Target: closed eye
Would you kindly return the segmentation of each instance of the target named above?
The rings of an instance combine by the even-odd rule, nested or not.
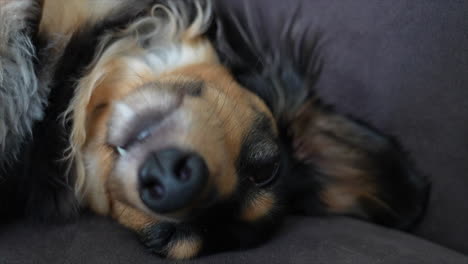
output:
[[[265,187],[272,183],[276,178],[278,174],[281,164],[279,155],[274,155],[276,156],[268,157],[268,159],[258,160],[254,162],[249,163],[244,169],[244,173],[248,176],[249,180],[259,187]]]
[[[126,134],[123,138],[122,142],[119,147],[123,148],[123,149],[127,150],[136,144],[143,142],[148,138],[152,136],[157,129],[166,118],[165,117],[170,113],[162,113],[164,114],[156,113],[150,113],[148,114],[140,114],[138,118],[131,122],[129,126]]]
[[[281,167],[281,149],[279,140],[273,129],[272,121],[263,115],[259,115],[258,119],[243,143],[238,166],[243,179],[248,179],[258,187],[265,187],[271,184],[276,179]]]
[[[141,143],[153,135],[154,132],[157,128],[157,124],[152,124],[154,125],[149,125],[145,127],[141,130],[139,131],[137,130],[128,137],[121,146],[116,146],[116,150],[120,155],[124,155],[131,147],[139,143]]]
[[[277,175],[278,175],[280,165],[279,161],[275,163],[264,166],[260,166],[255,169],[252,174],[253,175],[249,177],[249,180],[256,184],[259,187],[265,187],[267,186],[275,180]]]

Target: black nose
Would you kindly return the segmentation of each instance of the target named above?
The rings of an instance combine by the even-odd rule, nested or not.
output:
[[[191,203],[202,190],[208,179],[208,170],[205,162],[199,154],[185,152],[177,149],[171,148],[152,153],[147,158],[142,165],[139,171],[139,186],[140,198],[149,208],[158,213],[168,213],[185,207]]]

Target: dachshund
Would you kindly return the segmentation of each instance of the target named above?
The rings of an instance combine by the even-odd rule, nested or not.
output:
[[[300,46],[305,62],[292,54],[292,48],[262,49],[254,34],[234,16],[221,17],[216,3],[208,0],[127,0],[105,1],[75,0],[2,0],[0,6],[0,218],[4,222],[20,216],[45,221],[74,219],[80,208],[87,208],[100,215],[108,216],[135,232],[152,252],[172,259],[185,259],[215,252],[253,247],[271,237],[287,214],[317,215],[346,215],[404,230],[415,224],[423,213],[430,183],[412,164],[409,156],[395,139],[356,119],[336,112],[314,95],[314,85],[320,74],[319,46],[317,41]]]

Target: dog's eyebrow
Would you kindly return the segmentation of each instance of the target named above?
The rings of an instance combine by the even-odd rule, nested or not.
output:
[[[258,115],[251,129],[248,133],[242,144],[241,149],[240,159],[238,161],[238,166],[241,167],[248,166],[249,164],[261,162],[262,163],[268,163],[268,161],[273,160],[278,156],[279,150],[278,146],[275,141],[276,137],[274,134],[271,122],[265,114],[258,112],[257,115]]]

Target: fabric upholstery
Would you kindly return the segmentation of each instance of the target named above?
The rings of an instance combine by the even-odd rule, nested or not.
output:
[[[363,222],[346,218],[291,218],[277,236],[271,241],[255,249],[236,252],[226,252],[193,260],[187,263],[219,264],[224,263],[268,263],[272,264],[301,263],[345,263],[368,264],[374,263],[417,264],[423,263],[444,264],[468,263],[468,258],[453,251],[398,231],[387,229]],[[39,264],[116,263],[173,263],[149,253],[138,241],[133,233],[104,218],[92,216],[86,216],[74,224],[44,228],[29,226],[20,223],[0,229],[0,264]]]

